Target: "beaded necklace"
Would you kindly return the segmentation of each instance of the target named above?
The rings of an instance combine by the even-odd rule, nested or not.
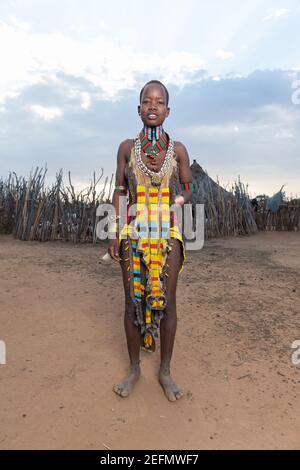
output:
[[[137,165],[140,170],[145,174],[151,177],[151,182],[153,186],[160,186],[162,178],[168,170],[170,166],[173,153],[174,149],[174,143],[172,139],[169,139],[169,143],[167,151],[164,160],[163,164],[159,172],[155,172],[151,170],[146,166],[141,157],[141,146],[140,133],[135,140],[135,153]]]
[[[165,131],[164,130],[162,125],[154,127],[144,126],[139,135],[141,143],[141,147],[147,157],[155,160],[158,154],[163,150],[167,148],[168,139]]]

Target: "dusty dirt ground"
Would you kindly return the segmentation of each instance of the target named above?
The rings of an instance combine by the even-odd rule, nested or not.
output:
[[[185,389],[185,398],[175,403],[168,403],[157,380],[159,350],[152,354],[142,353],[142,375],[131,396],[124,399],[113,394],[112,386],[122,378],[127,368],[127,354],[123,324],[123,294],[119,264],[101,265],[99,260],[106,250],[105,244],[98,246],[57,243],[22,242],[9,236],[0,236],[0,339],[6,342],[7,365],[0,365],[0,449],[230,449],[300,448],[300,365],[292,365],[292,342],[300,337],[300,233],[268,233],[248,237],[211,240],[199,252],[188,252],[187,261],[179,281],[177,298],[178,310],[178,327],[173,362],[174,379]]]

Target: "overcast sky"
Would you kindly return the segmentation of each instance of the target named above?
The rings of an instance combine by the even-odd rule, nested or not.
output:
[[[135,137],[142,126],[137,110],[140,87],[150,79],[161,79],[169,87],[171,113],[164,126],[174,139],[182,141],[188,149],[191,163],[195,157],[211,177],[226,185],[240,177],[253,196],[262,193],[273,194],[285,183],[287,195],[300,195],[300,105],[292,102],[295,80],[300,80],[300,2],[295,0],[225,0],[145,1],[55,0],[0,0],[0,177],[6,177],[11,170],[27,177],[33,168],[47,164],[49,182],[62,167],[65,175],[69,169],[78,188],[87,185],[95,169],[98,174],[102,167],[108,177],[115,171],[117,149],[122,139]]]

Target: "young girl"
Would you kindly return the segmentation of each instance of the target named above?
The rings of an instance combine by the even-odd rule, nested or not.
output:
[[[117,157],[116,185],[112,201],[116,211],[116,221],[119,221],[119,196],[128,196],[127,222],[119,232],[117,223],[114,224],[115,237],[110,240],[108,251],[111,257],[121,264],[125,297],[125,316],[124,321],[130,364],[130,371],[124,381],[114,387],[114,391],[122,397],[128,397],[140,374],[140,352],[141,346],[148,351],[154,351],[158,328],[160,332],[161,361],[159,373],[159,381],[169,401],[175,401],[183,397],[183,392],[173,380],[170,374],[170,366],[177,324],[176,305],[176,291],[178,274],[182,270],[185,257],[185,246],[176,221],[176,214],[169,207],[181,208],[183,204],[191,200],[193,191],[192,178],[187,150],[182,143],[173,141],[163,128],[163,124],[170,111],[168,104],[169,94],[165,86],[157,80],[152,80],[143,87],[140,93],[140,103],[138,110],[143,126],[136,139],[127,139],[120,144]],[[136,214],[132,216],[129,212],[129,208],[136,203]]]

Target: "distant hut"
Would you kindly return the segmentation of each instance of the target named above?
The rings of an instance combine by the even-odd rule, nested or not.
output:
[[[195,190],[193,201],[193,214],[195,215],[196,204],[204,204],[205,220],[205,238],[220,237],[224,236],[253,234],[257,232],[257,227],[255,221],[255,213],[246,189],[243,184],[239,181],[233,185],[231,192],[223,188],[209,177],[206,171],[197,163],[195,158],[190,168],[191,168]]]

